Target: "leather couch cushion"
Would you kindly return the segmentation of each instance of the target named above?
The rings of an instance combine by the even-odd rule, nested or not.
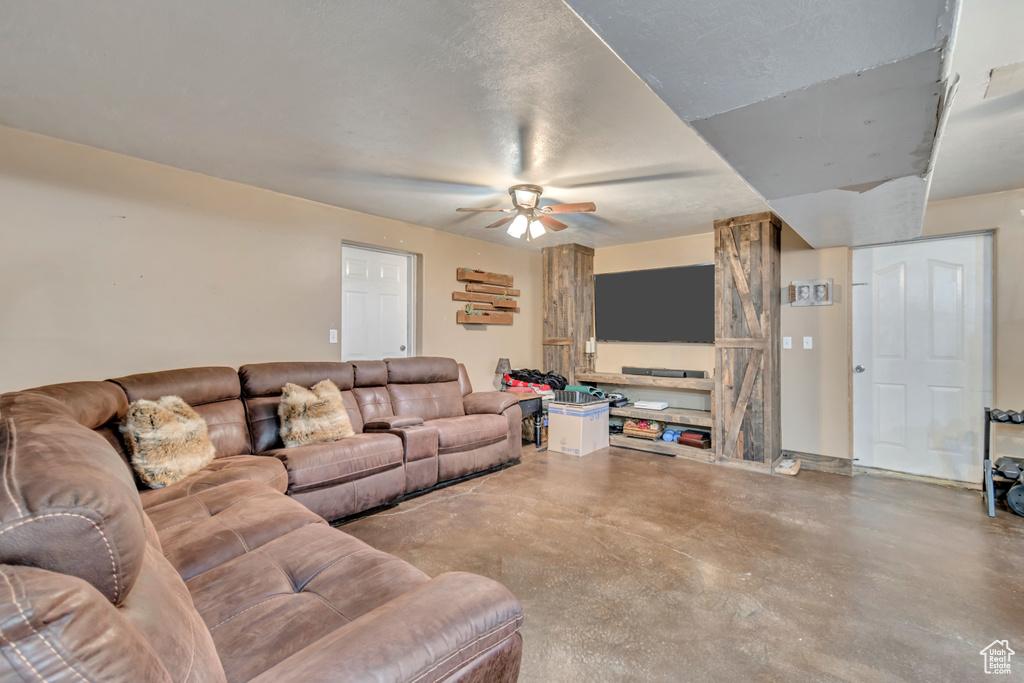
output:
[[[0,563],[33,566],[83,578],[116,605],[124,599],[138,575],[146,543],[141,505],[135,483],[126,466],[104,438],[78,423],[58,399],[31,391],[0,396],[0,460],[5,494],[0,499]]]
[[[241,391],[237,373],[230,367],[196,367],[137,374],[108,380],[118,385],[124,390],[129,403],[141,399],[155,400],[165,395],[177,395],[193,406],[241,398]]]
[[[436,428],[438,433],[438,454],[444,454],[476,449],[505,440],[508,432],[508,422],[503,415],[484,414],[431,420],[427,424]]]
[[[124,393],[119,386],[108,382],[85,381],[51,385],[30,389],[31,392],[43,394],[56,399],[67,408],[71,417],[89,429],[96,429],[111,422],[119,421],[126,413],[128,402]]]
[[[283,679],[303,681],[410,681],[414,683],[437,683],[441,681],[458,681],[462,683],[511,682],[518,678],[522,646],[520,631],[524,611],[513,595],[501,584],[481,576],[455,572],[444,574],[422,584],[312,644],[306,649],[255,679],[254,683],[275,683]]]
[[[284,462],[288,472],[288,492],[295,493],[339,484],[403,465],[403,443],[396,435],[377,433],[358,434],[333,442],[310,444],[292,448],[271,450],[265,453],[266,456],[275,456]]]
[[[355,379],[354,387],[358,388],[362,387],[383,386],[387,384],[388,378],[388,369],[387,364],[383,361],[350,361],[354,371]]]
[[[237,373],[232,368],[220,367],[200,367],[139,374],[109,380],[122,387],[130,403],[140,399],[156,400],[163,396],[174,395],[179,396],[195,410],[207,423],[210,438],[216,449],[217,457],[251,454],[252,450],[244,408],[240,399],[241,391]]]
[[[120,610],[116,608],[89,584],[77,578],[32,567],[0,565],[6,598],[0,602],[0,622],[3,626],[3,641],[0,647],[0,679],[28,681],[131,681],[141,683],[169,683],[173,681],[225,681],[225,676],[210,635],[194,607],[182,581],[153,548],[149,550],[138,586]],[[135,591],[146,604],[136,604]],[[162,578],[169,584],[156,587]]]
[[[223,680],[223,668],[210,633],[201,616],[195,608],[185,583],[168,560],[152,545],[148,544],[141,572],[132,590],[120,607],[119,612],[137,633],[141,634],[168,671],[171,681],[204,681],[208,675],[211,680]],[[121,643],[107,640],[107,648],[118,650]],[[100,676],[97,681],[117,680]]]
[[[323,524],[324,520],[297,502],[269,487],[254,482],[236,481],[212,488],[147,509],[147,513],[157,531],[164,554],[182,577],[187,579],[255,549],[292,530],[308,524]]]
[[[462,392],[457,381],[449,381],[426,384],[389,384],[388,389],[394,414],[401,415],[414,415],[422,417],[425,421],[440,418],[465,415]]]
[[[200,492],[201,491],[233,481],[251,481],[267,485],[283,493],[287,488],[287,473],[283,465],[278,459],[259,455],[242,455],[215,459],[211,464],[198,472],[168,487],[141,492],[142,505],[145,509]]]
[[[201,574],[187,582],[196,607],[208,625],[230,681],[247,681],[342,626],[428,581],[424,573],[398,558],[376,550],[361,541],[325,525],[309,525],[293,531],[262,546],[259,552],[249,553]]]
[[[356,387],[352,392],[364,424],[376,418],[393,416],[390,394],[386,386],[372,386],[370,387]]]
[[[353,389],[353,369],[351,363],[335,362],[276,362],[244,365],[238,370],[243,396],[247,398],[270,396],[280,396],[283,385],[290,382],[308,388],[325,379],[330,379],[342,391]]]
[[[387,384],[412,384],[446,382],[458,382],[459,376],[458,364],[455,360],[450,358],[421,356],[417,357],[385,359],[388,369]]]

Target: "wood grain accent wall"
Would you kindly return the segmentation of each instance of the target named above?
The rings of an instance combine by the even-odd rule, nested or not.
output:
[[[542,297],[544,304],[542,347],[543,370],[558,372],[573,383],[575,367],[585,365],[585,343],[594,333],[594,250],[577,243],[544,248],[542,252]]]
[[[716,459],[746,466],[769,472],[781,449],[780,358],[780,274],[781,220],[770,212],[715,221],[716,308],[715,377],[716,437]]]

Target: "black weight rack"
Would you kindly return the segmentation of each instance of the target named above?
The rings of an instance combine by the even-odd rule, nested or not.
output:
[[[1012,485],[1014,482],[1001,476],[992,463],[990,450],[991,446],[991,424],[997,424],[1024,427],[1024,423],[1018,423],[1010,421],[1001,421],[992,419],[993,408],[985,408],[984,457],[983,465],[984,471],[984,487],[983,494],[989,517],[995,517],[995,504],[996,500],[994,491],[996,483]]]

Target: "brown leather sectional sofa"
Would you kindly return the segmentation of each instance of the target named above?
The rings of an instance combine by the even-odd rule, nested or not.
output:
[[[472,574],[450,573],[435,578],[328,525],[326,521],[376,507],[422,489],[507,462],[519,454],[519,407],[500,393],[474,394],[460,365],[449,359],[411,358],[383,362],[258,364],[239,369],[195,368],[130,376],[110,381],[53,385],[0,396],[0,594],[0,680],[57,681],[515,681],[520,670],[522,609],[501,584]],[[205,418],[219,457],[208,468],[167,488],[139,491],[116,431],[130,400],[179,394]],[[307,385],[329,376],[341,389],[357,435],[339,442],[282,449],[277,436],[275,395],[286,381]]]

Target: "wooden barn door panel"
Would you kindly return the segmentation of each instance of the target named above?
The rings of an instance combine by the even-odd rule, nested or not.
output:
[[[716,273],[716,458],[723,462],[745,463],[768,472],[780,451],[779,369],[779,300],[781,295],[779,278],[780,220],[770,212],[720,221],[715,223]]]

